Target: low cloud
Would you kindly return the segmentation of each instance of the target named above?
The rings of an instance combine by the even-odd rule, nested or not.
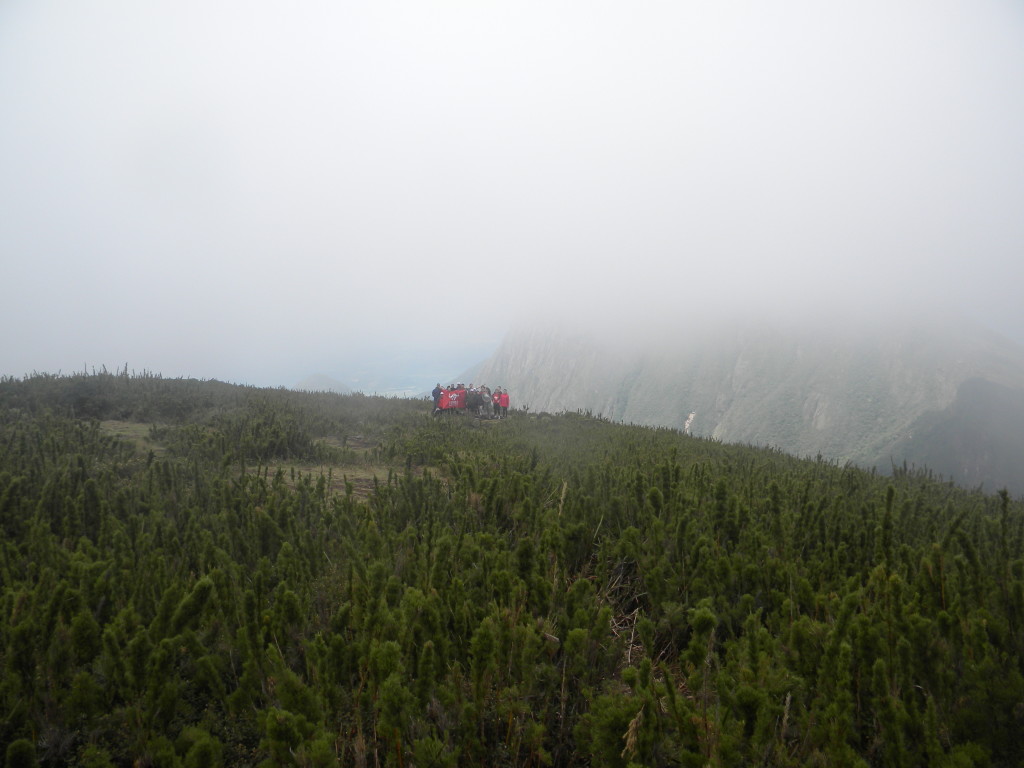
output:
[[[7,107],[0,131],[0,242],[6,295],[0,311],[0,372],[10,375],[103,364],[266,384],[290,384],[315,371],[340,376],[345,368],[404,349],[474,356],[524,319],[556,314],[582,318],[726,315],[940,306],[975,317],[1024,342],[1016,288],[1024,282],[1024,158],[1019,139],[1024,133],[1024,16],[1014,2],[867,4],[839,8],[800,2],[707,4],[521,3],[506,7],[409,3],[311,3],[287,10],[271,3],[62,3],[19,0],[0,9],[0,96]]]

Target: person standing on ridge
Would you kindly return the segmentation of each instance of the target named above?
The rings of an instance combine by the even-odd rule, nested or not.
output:
[[[510,402],[510,397],[506,389],[503,388],[501,392],[500,399],[500,403],[502,415],[502,418],[506,418],[508,414],[508,409]]]
[[[471,414],[475,416],[480,416],[483,402],[481,394],[479,390],[471,384],[467,398],[467,407]]]

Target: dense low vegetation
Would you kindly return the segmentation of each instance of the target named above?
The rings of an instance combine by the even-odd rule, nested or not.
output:
[[[971,494],[917,470],[883,478],[852,468],[573,415],[518,415],[499,423],[429,416],[428,402],[257,389],[150,376],[103,374],[0,380],[0,743],[6,765],[159,766],[286,765],[418,766],[998,766],[1019,764],[1024,748],[1024,512],[1008,495]]]

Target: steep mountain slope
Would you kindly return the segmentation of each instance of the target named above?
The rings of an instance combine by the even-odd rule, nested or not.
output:
[[[1017,459],[1024,456],[1024,349],[981,329],[962,323],[901,320],[897,322],[850,325],[748,324],[716,329],[664,326],[635,333],[529,327],[510,334],[492,357],[475,370],[476,379],[509,387],[519,406],[541,411],[588,410],[619,421],[676,428],[725,441],[769,445],[800,455],[821,455],[835,460],[888,469],[893,461],[923,464],[964,484],[1006,485],[1018,493],[1024,492],[1024,469]]]
[[[913,431],[904,439],[892,447],[892,455],[901,456],[919,466],[928,466],[972,485],[979,485],[990,491],[1005,486],[1017,493],[1024,493],[1024,389],[1005,386],[979,378],[968,380],[962,383],[953,402],[945,409],[924,414],[913,426]]]

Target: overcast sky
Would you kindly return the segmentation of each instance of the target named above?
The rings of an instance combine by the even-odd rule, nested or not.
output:
[[[403,1],[0,0],[0,375],[119,367],[264,385],[291,385],[315,371],[343,378],[378,354],[400,370],[406,357],[422,367],[436,353],[442,379],[487,353],[523,315],[569,310],[642,316],[651,309],[685,304],[710,314],[760,307],[942,303],[1024,342],[1024,5],[1018,0],[945,0],[580,2]]]

